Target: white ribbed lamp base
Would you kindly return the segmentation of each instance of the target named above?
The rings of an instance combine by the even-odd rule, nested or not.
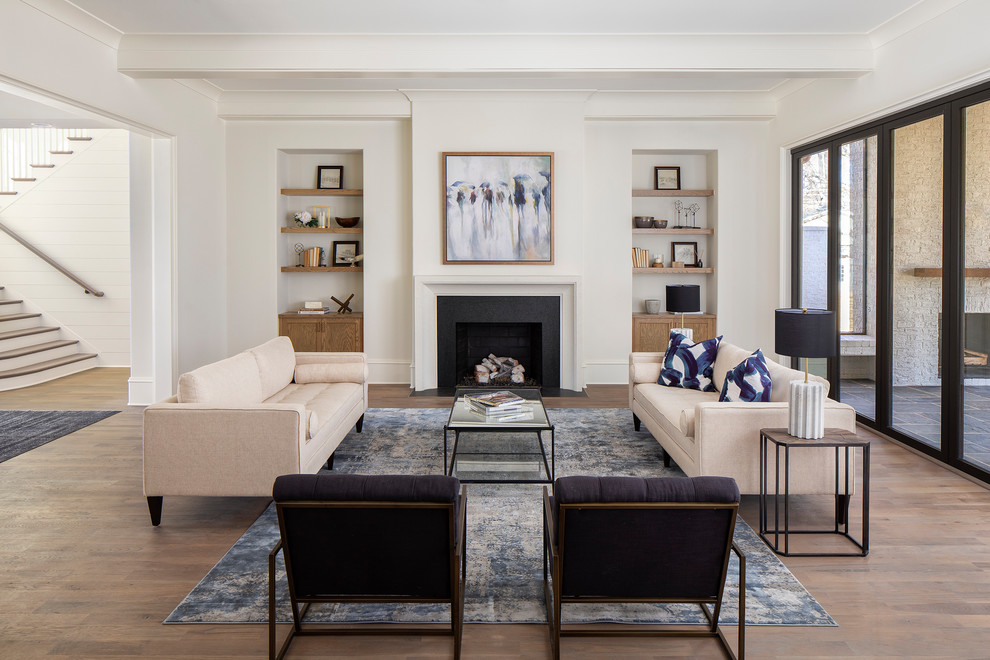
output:
[[[816,439],[824,437],[824,385],[818,382],[790,381],[789,420],[788,431],[789,435],[799,438],[810,439]]]
[[[681,333],[679,334],[685,335],[688,340],[693,342],[693,330],[689,328],[671,328],[671,332]]]

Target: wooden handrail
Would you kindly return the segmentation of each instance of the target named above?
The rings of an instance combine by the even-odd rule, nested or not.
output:
[[[102,297],[105,295],[103,291],[98,290],[64,267],[18,234],[2,223],[0,223],[0,231],[2,231],[61,273],[77,284],[82,287],[85,293],[98,297]]]

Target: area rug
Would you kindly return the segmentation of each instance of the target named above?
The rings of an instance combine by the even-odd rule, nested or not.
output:
[[[0,410],[0,463],[104,419],[120,411],[53,411],[31,410]]]
[[[546,623],[542,578],[542,485],[472,484],[468,486],[468,536],[465,623]],[[677,467],[663,468],[658,444],[648,432],[634,432],[628,409],[550,410],[551,422],[556,425],[556,477],[579,474],[655,477],[684,475]],[[267,623],[267,554],[279,538],[274,506],[270,506],[167,618],[164,623]],[[363,433],[350,433],[336,452],[334,472],[372,474],[434,474],[442,472],[442,427],[449,411],[436,409],[371,409],[366,414]],[[740,517],[734,538],[747,557],[746,621],[750,625],[835,626],[835,622]],[[391,622],[421,623],[449,621],[449,608],[431,604],[366,604],[311,606],[305,620],[313,622]],[[705,621],[697,606],[593,604],[564,606],[564,622],[699,623]],[[724,598],[722,620],[728,624],[737,622],[738,566],[733,554]],[[279,621],[291,621],[280,554],[278,573]],[[535,434],[505,435],[496,436],[501,449],[507,445],[535,444]],[[462,445],[491,443],[492,435],[461,434]]]

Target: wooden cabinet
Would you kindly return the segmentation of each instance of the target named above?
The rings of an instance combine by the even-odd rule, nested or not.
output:
[[[312,315],[293,313],[279,314],[279,335],[290,337],[295,351],[337,352],[341,351],[358,352],[363,351],[363,313]]]
[[[661,352],[665,351],[669,341],[669,335],[671,328],[683,327],[690,328],[693,332],[693,343],[716,337],[716,316],[708,314],[692,314],[684,316],[684,326],[681,325],[681,316],[677,314],[633,314],[632,321],[632,351],[637,352]]]

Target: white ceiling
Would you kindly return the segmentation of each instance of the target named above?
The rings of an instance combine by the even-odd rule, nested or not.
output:
[[[795,86],[814,78],[863,76],[872,69],[875,49],[965,0],[608,0],[203,0],[21,0],[116,49],[118,70],[135,78],[171,78],[184,81],[225,105],[257,101],[259,94],[275,98],[311,98],[320,93],[434,90],[583,90],[609,93],[726,94],[772,103]],[[0,97],[0,119],[12,117],[6,110],[17,107],[18,120],[46,118]]]
[[[490,2],[465,0],[71,0],[77,6],[123,34],[627,34],[640,33],[681,34],[868,34],[923,0],[608,0],[501,0]]]

